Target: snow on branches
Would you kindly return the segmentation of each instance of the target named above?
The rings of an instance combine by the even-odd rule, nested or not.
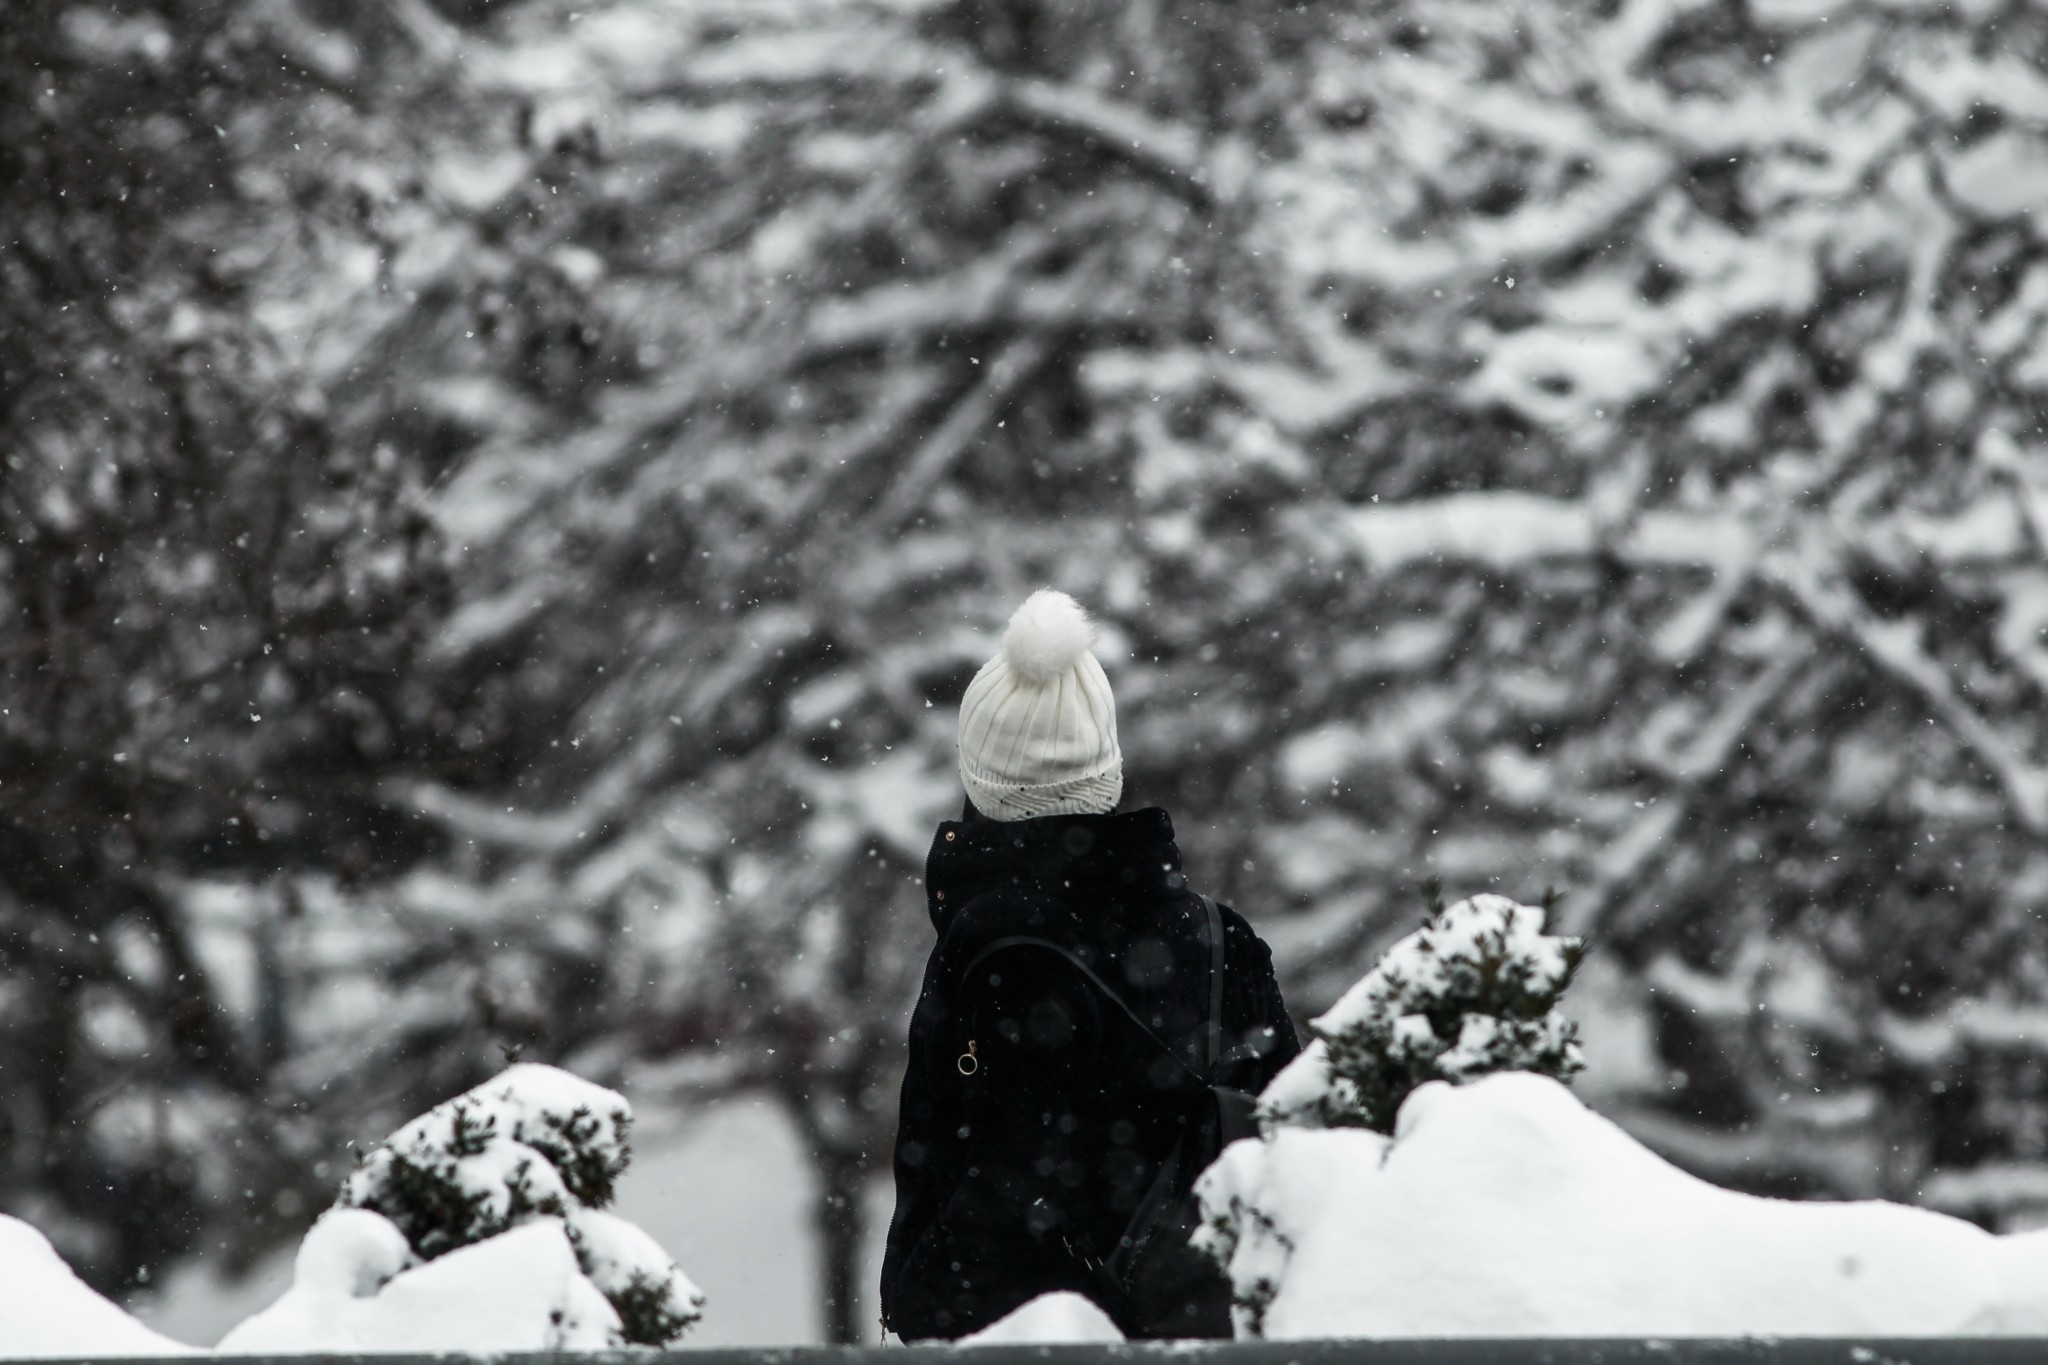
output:
[[[1556,1008],[1584,953],[1581,940],[1543,933],[1547,910],[1489,893],[1475,896],[1445,908],[1431,886],[1429,914],[1423,926],[1394,944],[1368,974],[1311,1025],[1316,1041],[1263,1092],[1260,1111],[1267,1123],[1320,1127],[1362,1127],[1390,1133],[1403,1100],[1431,1079],[1463,1083],[1487,1074],[1518,1069],[1569,1081],[1582,1067],[1576,1029]]]
[[[603,1327],[604,1344],[666,1345],[678,1339],[700,1315],[701,1295],[652,1238],[628,1222],[604,1211],[629,1160],[630,1109],[619,1095],[554,1068],[524,1063],[409,1122],[364,1157],[343,1185],[337,1206],[377,1214],[401,1234],[411,1257],[422,1263],[552,1219],[573,1251],[576,1267],[608,1302],[613,1320]]]

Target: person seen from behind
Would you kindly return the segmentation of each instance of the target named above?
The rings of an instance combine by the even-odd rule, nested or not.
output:
[[[1071,596],[1043,589],[1012,616],[1000,650],[969,683],[958,716],[959,768],[968,799],[961,819],[940,825],[927,861],[927,908],[938,935],[912,1017],[895,1155],[897,1196],[881,1283],[884,1325],[904,1339],[957,1338],[986,1326],[1039,1295],[1064,1289],[1092,1298],[1130,1338],[1230,1336],[1229,1284],[1186,1243],[1198,1219],[1191,1185],[1227,1141],[1252,1134],[1251,1098],[1300,1050],[1263,943],[1239,915],[1190,888],[1167,811],[1154,807],[1121,812],[1122,766],[1111,686],[1093,652],[1094,625]]]

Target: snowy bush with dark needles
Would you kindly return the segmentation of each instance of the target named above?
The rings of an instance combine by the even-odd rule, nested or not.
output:
[[[409,1123],[367,1156],[344,1184],[338,1205],[371,1210],[390,1218],[422,1261],[484,1240],[541,1217],[561,1220],[580,1267],[617,1310],[622,1342],[654,1346],[677,1340],[700,1315],[700,1297],[655,1243],[626,1221],[602,1212],[613,1200],[615,1182],[628,1165],[631,1112],[619,1095],[551,1068],[526,1063]]]
[[[315,1221],[297,1249],[291,1286],[277,1300],[227,1333],[218,1350],[236,1354],[487,1353],[660,1347],[674,1344],[701,1316],[703,1297],[651,1235],[606,1209],[629,1159],[630,1108],[618,1094],[550,1066],[518,1065],[407,1123],[360,1159],[333,1206]],[[190,1349],[153,1332],[79,1281],[42,1236],[19,1219],[0,1220],[0,1359],[58,1355],[166,1355]]]
[[[1434,1079],[1461,1083],[1495,1072],[1519,1070],[1570,1080],[1583,1066],[1576,1025],[1557,1008],[1584,954],[1581,940],[1543,933],[1556,898],[1547,895],[1542,907],[1520,904],[1502,895],[1482,894],[1445,907],[1434,881],[1424,887],[1428,910],[1423,926],[1394,944],[1371,971],[1310,1026],[1315,1041],[1264,1093],[1261,1111],[1266,1122],[1327,1127],[1355,1126],[1391,1133],[1400,1105],[1416,1087]]]
[[[293,1289],[282,1302],[231,1334],[226,1344],[245,1349],[333,1349],[369,1345],[378,1325],[354,1320],[417,1267],[451,1266],[460,1261],[495,1274],[514,1239],[527,1249],[513,1270],[530,1276],[538,1263],[544,1298],[555,1296],[541,1340],[526,1342],[525,1349],[671,1345],[701,1315],[702,1297],[652,1237],[606,1209],[629,1160],[630,1109],[618,1094],[551,1067],[522,1064],[409,1122],[365,1156],[343,1184],[337,1205],[309,1234]],[[363,1246],[402,1246],[401,1265],[365,1275]],[[324,1314],[309,1308],[338,1275],[350,1279],[351,1297]],[[442,1321],[458,1334],[482,1325],[463,1322],[459,1294],[443,1294]]]
[[[1279,1339],[1427,1336],[2035,1335],[2048,1327],[2048,1234],[1992,1235],[1961,1220],[1899,1203],[1774,1200],[1720,1188],[1682,1172],[1582,1103],[1563,1086],[1582,1066],[1575,1026],[1559,1010],[1584,950],[1580,940],[1544,933],[1548,909],[1482,894],[1444,908],[1431,888],[1429,917],[1311,1026],[1316,1041],[1262,1093],[1263,1137],[1233,1143],[1197,1184],[1205,1218],[1195,1241],[1231,1279],[1237,1336]]]
[[[391,1219],[425,1260],[495,1235],[535,1216],[565,1216],[574,1208],[600,1209],[612,1203],[614,1182],[629,1161],[630,1111],[616,1095],[555,1070],[529,1065],[514,1066],[498,1078],[411,1121],[362,1158],[342,1187],[340,1205],[370,1209]]]

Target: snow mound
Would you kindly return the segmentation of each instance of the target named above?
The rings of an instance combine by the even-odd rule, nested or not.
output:
[[[1550,1078],[1508,1072],[1459,1087],[1440,1082],[1419,1087],[1401,1108],[1393,1138],[1364,1130],[1284,1128],[1231,1146],[1197,1185],[1206,1221],[1196,1239],[1234,1281],[1238,1335],[1279,1339],[1461,1335],[1486,1336],[1982,1335],[2048,1332],[2048,1232],[2000,1237],[1933,1211],[1877,1202],[1827,1203],[1773,1200],[1719,1189],[1669,1166]]]
[[[1432,894],[1431,913],[1422,927],[1394,944],[1370,972],[1310,1025],[1314,1040],[1261,1094],[1260,1116],[1268,1126],[1359,1127],[1388,1132],[1403,1101],[1418,1086],[1435,1079],[1462,1083],[1500,1071],[1528,1071],[1568,1080],[1583,1067],[1575,1026],[1556,1009],[1583,955],[1580,940],[1544,933],[1546,909],[1484,893],[1443,908]]]
[[[629,1159],[630,1109],[618,1094],[551,1067],[520,1065],[409,1122],[364,1158],[343,1184],[337,1206],[318,1221],[301,1244],[292,1288],[272,1307],[231,1332],[223,1349],[297,1351],[443,1349],[502,1350],[596,1349],[673,1343],[701,1316],[702,1296],[650,1235],[604,1209]]]
[[[1053,589],[1041,589],[1031,594],[1010,618],[1001,648],[1009,668],[1020,679],[1029,683],[1044,683],[1064,673],[1092,647],[1095,629],[1087,613],[1071,596]]]
[[[965,1346],[984,1345],[1118,1343],[1127,1340],[1106,1313],[1087,1297],[1066,1290],[1035,1297],[988,1327],[962,1338],[957,1344]]]
[[[139,1356],[166,1356],[192,1353],[193,1349],[150,1330],[81,1281],[37,1229],[15,1218],[0,1214],[0,1295],[0,1358]]]
[[[274,1305],[233,1329],[218,1346],[222,1353],[464,1352],[606,1349],[619,1343],[621,1319],[608,1300],[582,1272],[561,1222],[536,1221],[406,1270],[386,1274],[395,1259],[402,1264],[408,1253],[403,1236],[389,1220],[363,1209],[333,1209],[319,1219],[301,1244],[291,1288]]]

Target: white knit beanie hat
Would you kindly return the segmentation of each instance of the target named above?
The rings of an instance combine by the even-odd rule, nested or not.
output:
[[[999,653],[981,668],[966,690],[960,708],[958,738],[960,774],[971,802],[984,815],[1003,822],[1053,814],[1103,814],[1114,808],[1122,793],[1123,776],[1113,697],[1107,677],[1090,650],[1096,630],[1083,608],[1067,594],[1045,588],[1032,594],[1010,619]]]

